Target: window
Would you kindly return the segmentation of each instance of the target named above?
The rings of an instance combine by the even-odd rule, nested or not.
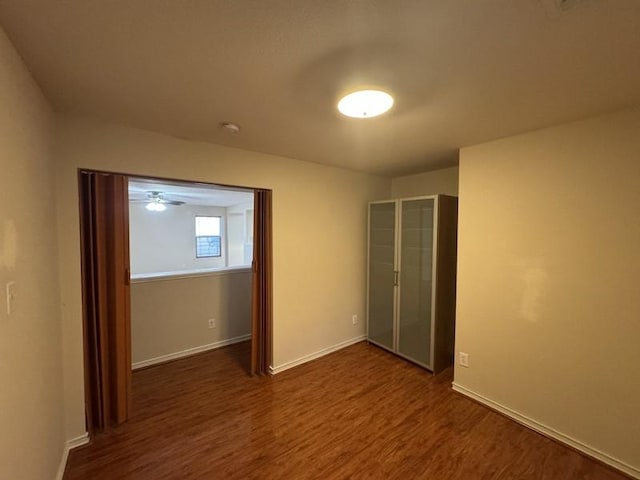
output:
[[[196,251],[196,258],[217,257],[221,257],[221,217],[213,216],[195,216],[195,223]]]

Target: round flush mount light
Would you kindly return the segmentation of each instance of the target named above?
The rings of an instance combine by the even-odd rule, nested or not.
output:
[[[380,90],[361,90],[349,94],[343,97],[339,102],[337,106],[338,110],[345,116],[356,118],[370,118],[378,116],[388,111],[394,105],[394,98],[389,94]]]

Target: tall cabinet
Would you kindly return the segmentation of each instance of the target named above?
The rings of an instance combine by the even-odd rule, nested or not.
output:
[[[397,354],[435,373],[442,371],[453,363],[455,308],[457,229],[457,197],[438,195],[369,203],[367,335],[370,342]]]

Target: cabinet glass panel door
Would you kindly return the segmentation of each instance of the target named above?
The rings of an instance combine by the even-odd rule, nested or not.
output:
[[[370,204],[369,243],[369,289],[368,312],[368,337],[370,341],[392,349],[394,336],[393,328],[394,318],[394,286],[396,206],[395,202]]]
[[[420,199],[401,201],[401,227],[399,325],[398,352],[426,366],[431,368],[431,323],[432,281],[433,230],[434,210],[434,199]]]

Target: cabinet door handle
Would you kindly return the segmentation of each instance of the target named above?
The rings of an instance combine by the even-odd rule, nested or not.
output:
[[[394,286],[398,286],[399,278],[399,271],[394,271]]]

